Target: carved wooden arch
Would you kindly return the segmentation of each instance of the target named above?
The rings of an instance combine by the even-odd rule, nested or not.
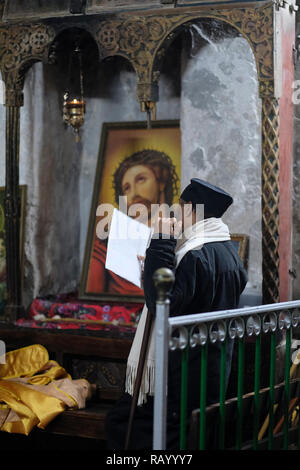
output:
[[[260,96],[268,93],[272,95],[274,90],[273,85],[273,35],[272,22],[273,8],[267,7],[258,11],[252,8],[242,9],[213,11],[200,13],[190,18],[185,18],[178,24],[162,39],[155,52],[155,56],[153,61],[152,74],[156,75],[159,70],[159,66],[163,52],[173,40],[175,35],[181,32],[183,27],[190,24],[192,25],[195,21],[203,19],[213,19],[230,25],[246,39],[252,51],[256,64],[257,73],[259,84],[259,92]],[[271,21],[271,27],[267,26]],[[255,23],[255,28],[252,27]]]
[[[197,12],[187,13],[181,15],[170,13],[163,15],[152,15],[136,16],[120,15],[114,20],[101,20],[93,19],[84,23],[72,22],[59,23],[52,25],[45,23],[13,25],[0,28],[0,68],[7,87],[12,89],[21,88],[26,63],[33,63],[37,61],[48,62],[49,49],[57,36],[63,31],[72,27],[77,27],[83,29],[93,37],[98,47],[101,59],[110,56],[119,55],[128,60],[138,75],[138,100],[154,100],[153,87],[158,82],[160,57],[164,49],[173,39],[175,34],[188,23],[204,18],[213,18],[229,24],[239,31],[248,42],[253,52],[257,67],[260,96],[274,96],[273,43],[273,3],[260,7],[256,6],[243,8],[201,9]]]
[[[36,62],[48,62],[48,54],[50,46],[55,37],[55,32],[54,28],[42,23],[36,24],[25,24],[2,27],[0,29],[0,68],[2,76],[6,86],[6,106],[13,105],[23,105],[23,100],[22,93],[26,71]]]

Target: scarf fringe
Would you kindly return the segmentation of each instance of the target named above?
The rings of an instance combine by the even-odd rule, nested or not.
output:
[[[155,362],[148,359],[144,372],[141,384],[140,391],[138,399],[138,406],[140,406],[147,402],[147,395],[154,396],[155,376]],[[126,374],[125,391],[131,395],[133,395],[134,391],[134,387],[137,374],[138,364],[127,364]]]

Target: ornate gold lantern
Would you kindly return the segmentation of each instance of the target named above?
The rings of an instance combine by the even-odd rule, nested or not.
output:
[[[84,121],[85,109],[85,102],[83,96],[83,82],[82,61],[82,57],[80,47],[76,46],[70,57],[69,72],[69,89],[65,91],[64,95],[63,110],[63,119],[66,124],[72,126],[75,133],[76,142],[79,142],[79,128],[83,125]],[[75,74],[78,70],[79,76],[79,94],[71,94],[70,88],[72,68],[74,65],[77,59],[78,66],[75,71]]]

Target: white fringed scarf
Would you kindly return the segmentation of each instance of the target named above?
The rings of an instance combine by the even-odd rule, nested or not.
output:
[[[190,227],[183,232],[181,239],[178,239],[175,252],[176,258],[176,269],[186,253],[191,250],[196,249],[201,249],[204,244],[207,243],[230,240],[230,234],[227,225],[222,222],[221,218],[209,218],[201,221]],[[133,395],[135,382],[143,336],[148,310],[145,304],[140,318],[129,356],[127,363],[125,389],[128,394]],[[155,353],[155,321],[153,321],[150,336],[143,375],[138,400],[138,405],[141,405],[147,401],[147,395],[154,396],[154,390]]]

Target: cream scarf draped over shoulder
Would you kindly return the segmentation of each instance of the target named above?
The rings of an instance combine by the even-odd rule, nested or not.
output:
[[[188,251],[202,248],[204,244],[214,242],[230,240],[230,234],[227,225],[219,218],[208,218],[200,221],[184,231],[180,239],[178,239],[175,252],[176,260],[176,269],[182,259]],[[148,312],[146,305],[144,305],[130,352],[128,359],[126,374],[125,391],[133,396],[135,382],[138,366],[145,325]],[[154,396],[155,348],[155,321],[153,321],[150,336],[141,385],[138,400],[138,405],[141,405],[147,401],[147,394]]]

